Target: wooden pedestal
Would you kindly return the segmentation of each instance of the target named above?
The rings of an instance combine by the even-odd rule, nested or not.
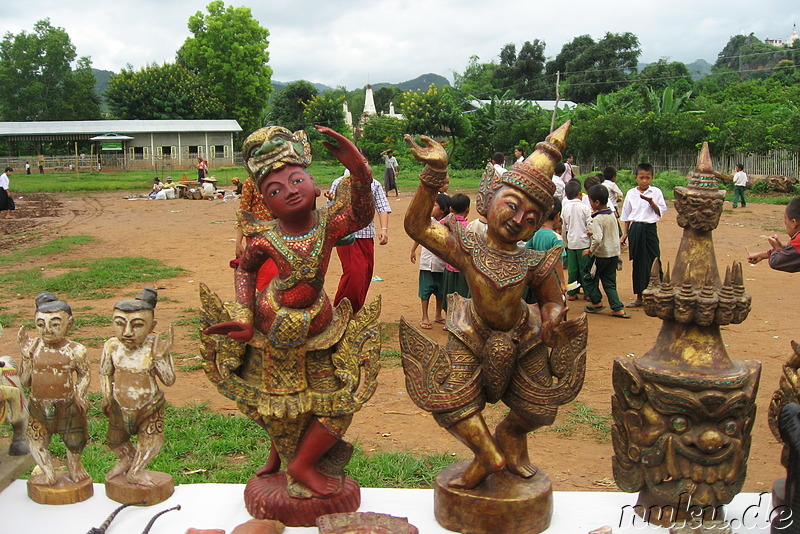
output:
[[[351,477],[345,477],[344,486],[339,493],[327,498],[310,498],[306,499],[291,497],[287,490],[286,474],[281,471],[274,474],[263,476],[254,476],[248,481],[244,493],[246,509],[250,515],[257,519],[271,519],[279,521],[287,526],[315,526],[317,518],[328,514],[346,512],[355,512],[360,506],[360,489],[357,483]]]
[[[45,483],[42,475],[32,476],[27,482],[28,495],[33,501],[42,504],[56,505],[71,504],[83,501],[93,496],[93,484],[91,478],[87,478],[77,483],[74,482],[63,473],[59,473],[55,484],[50,485]]]
[[[21,456],[12,456],[8,454],[8,448],[3,446],[0,451],[0,492],[25,473],[34,465],[34,459],[28,454]]]
[[[538,534],[549,527],[552,516],[553,503],[551,482],[545,473],[540,470],[533,477],[526,479],[513,475],[505,470],[492,474],[477,488],[470,490],[450,488],[447,483],[462,472],[470,463],[464,460],[441,471],[435,479],[434,494],[434,512],[437,522],[447,529],[466,534]]]
[[[151,506],[162,502],[168,499],[174,493],[174,481],[172,476],[166,473],[152,471],[146,470],[145,472],[156,481],[156,485],[150,486],[129,483],[122,474],[110,479],[105,480],[105,488],[107,497],[122,504],[126,504],[147,501],[143,506]]]

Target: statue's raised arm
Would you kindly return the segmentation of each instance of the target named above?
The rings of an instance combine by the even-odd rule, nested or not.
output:
[[[432,221],[430,216],[438,191],[448,184],[447,166],[448,162],[448,156],[444,148],[436,141],[426,136],[421,136],[422,146],[416,143],[407,133],[403,138],[411,149],[412,153],[417,160],[426,164],[419,176],[420,184],[415,195],[410,204],[404,220],[404,225],[406,232],[410,237],[450,263],[456,264],[447,252],[453,248],[446,245],[449,233],[445,227]]]

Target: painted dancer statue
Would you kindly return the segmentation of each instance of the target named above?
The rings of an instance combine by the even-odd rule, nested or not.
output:
[[[21,384],[31,388],[28,407],[29,417],[27,439],[31,454],[42,471],[42,475],[32,476],[28,483],[29,496],[36,502],[58,504],[78,502],[93,496],[92,482],[81,461],[81,455],[88,438],[87,412],[89,407],[88,392],[90,377],[86,357],[86,348],[81,344],[70,340],[66,337],[74,322],[70,306],[51,293],[43,292],[36,296],[36,313],[34,318],[39,337],[30,338],[25,327],[20,328],[18,338],[22,359]],[[53,434],[59,434],[65,444],[68,475],[58,474],[48,448]],[[53,491],[61,495],[56,499],[51,498]],[[70,491],[61,491],[66,486]]]
[[[265,127],[251,134],[242,146],[246,165],[274,219],[266,223],[240,211],[241,226],[249,241],[235,275],[237,303],[223,303],[203,285],[201,291],[206,327],[202,335],[206,374],[223,394],[237,401],[240,409],[266,429],[272,440],[272,449],[267,463],[250,482],[248,488],[281,480],[280,465],[285,465],[286,483],[282,483],[290,501],[255,501],[245,494],[249,512],[257,517],[277,519],[289,524],[313,524],[314,518],[284,517],[273,511],[283,505],[296,508],[298,499],[332,499],[342,493],[346,483],[343,470],[353,448],[341,439],[356,412],[375,390],[379,349],[378,299],[354,315],[347,299],[334,309],[322,286],[333,248],[339,239],[369,223],[374,214],[371,186],[371,170],[352,142],[328,128],[316,127],[322,133],[335,139],[337,144],[323,143],[350,171],[351,177],[344,180],[331,204],[316,210],[316,200],[321,191],[306,169],[312,160],[305,132],[293,132],[281,127]],[[263,291],[256,291],[256,274],[267,258],[276,262],[278,274]]]
[[[464,273],[473,298],[465,299],[456,294],[449,297],[447,321],[449,336],[446,347],[438,346],[404,320],[401,324],[401,349],[409,394],[420,407],[432,412],[437,422],[472,450],[475,458],[465,469],[447,482],[451,488],[476,488],[493,473],[504,469],[520,478],[531,478],[538,470],[530,461],[527,446],[527,433],[553,422],[559,405],[574,399],[583,384],[587,327],[585,316],[565,322],[567,308],[554,268],[560,260],[560,246],[542,253],[520,247],[541,225],[553,204],[552,170],[561,157],[569,127],[568,122],[536,146],[535,153],[502,175],[484,173],[475,207],[488,221],[485,236],[479,236],[449,218],[446,225],[432,224],[429,215],[439,188],[446,183],[447,154],[439,144],[423,136],[424,148],[405,136],[415,157],[427,165],[420,174],[420,185],[405,217],[405,230],[414,239]],[[502,401],[511,409],[492,435],[481,414],[486,402]],[[522,299],[527,288],[532,290],[538,304],[528,305]]]

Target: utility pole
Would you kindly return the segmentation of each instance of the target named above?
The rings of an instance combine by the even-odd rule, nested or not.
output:
[[[552,114],[551,121],[550,131],[552,132],[554,129],[554,125],[559,102],[560,98],[559,90],[560,78],[560,71],[557,71],[556,84],[556,97],[554,109]]]

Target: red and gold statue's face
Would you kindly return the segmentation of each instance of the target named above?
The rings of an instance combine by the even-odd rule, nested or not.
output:
[[[663,502],[678,502],[682,494],[691,496],[691,503],[701,506],[726,504],[739,492],[744,481],[755,407],[754,400],[758,371],[754,370],[741,388],[733,390],[709,389],[694,391],[681,387],[672,387],[645,380],[631,367],[616,362],[614,368],[614,385],[616,394],[613,402],[615,455],[614,460],[615,477],[622,488],[628,491],[646,490]]]
[[[276,219],[292,219],[298,216],[306,215],[315,209],[316,198],[322,193],[313,178],[303,167],[292,165],[270,173],[261,183],[261,191],[264,203]]]
[[[488,203],[487,218],[487,235],[491,241],[510,244],[520,241],[527,241],[542,224],[543,215],[541,207],[528,196],[518,189],[505,184],[493,193]]]

